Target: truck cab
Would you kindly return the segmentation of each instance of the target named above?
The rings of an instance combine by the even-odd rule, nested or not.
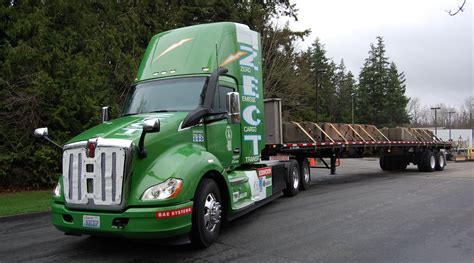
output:
[[[264,125],[263,92],[260,35],[241,24],[224,22],[186,27],[157,34],[151,39],[141,63],[135,80],[128,94],[119,118],[109,120],[105,116],[102,123],[74,137],[63,146],[62,174],[55,190],[52,205],[52,223],[58,229],[70,235],[108,235],[135,238],[163,238],[184,235],[188,235],[193,243],[201,247],[208,246],[217,239],[222,220],[232,219],[282,194],[283,189],[290,187],[293,192],[298,190],[299,170],[291,168],[296,174],[293,181],[288,182],[285,165],[275,161],[261,161],[261,152],[264,147]],[[47,129],[39,129],[35,134],[47,138]]]

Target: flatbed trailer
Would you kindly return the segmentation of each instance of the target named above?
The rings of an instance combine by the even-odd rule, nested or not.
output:
[[[300,160],[304,158],[318,158],[331,170],[331,174],[335,174],[336,168],[336,160],[340,158],[380,157],[380,161],[382,170],[404,170],[408,164],[412,163],[419,166],[419,170],[429,172],[436,170],[442,170],[446,164],[446,159],[444,151],[451,147],[451,142],[442,141],[434,135],[423,129],[412,129],[412,140],[392,140],[379,129],[374,126],[369,130],[358,124],[342,124],[306,122],[323,135],[317,139],[311,135],[313,131],[305,129],[304,125],[297,122],[289,122],[305,137],[299,142],[295,141],[294,134],[286,134],[283,130],[283,123],[281,111],[281,99],[274,98],[265,100],[266,130],[266,144],[262,154],[262,159],[273,160],[282,160],[293,158]],[[332,133],[337,135],[337,138],[331,137],[328,130],[322,129],[323,125],[328,127]],[[431,157],[430,152],[434,155],[434,166],[430,166]],[[322,158],[330,158],[330,165],[326,163]],[[286,137],[293,137],[292,143],[286,141]],[[344,130],[337,128],[344,126]],[[430,155],[424,158],[424,154]],[[349,130],[351,134],[347,135]]]

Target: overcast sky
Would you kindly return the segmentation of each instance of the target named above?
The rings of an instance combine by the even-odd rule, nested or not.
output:
[[[359,72],[368,53],[370,43],[374,43],[377,35],[383,36],[386,44],[387,56],[396,63],[400,71],[404,71],[406,75],[407,93],[408,97],[418,97],[422,105],[430,105],[440,103],[455,106],[461,105],[466,97],[474,95],[473,68],[474,55],[473,50],[473,26],[474,20],[472,12],[473,0],[467,0],[465,11],[454,16],[449,16],[446,10],[455,9],[464,0],[330,0],[293,0],[299,10],[297,22],[290,20],[290,27],[295,30],[311,29],[312,33],[306,41],[300,44],[301,49],[307,47],[318,36],[324,44],[329,56],[338,64],[342,57],[348,69],[358,76]]]

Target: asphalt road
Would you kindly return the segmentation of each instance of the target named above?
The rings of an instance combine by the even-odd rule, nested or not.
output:
[[[380,171],[376,159],[368,160],[344,160],[337,176],[329,176],[327,170],[313,169],[313,184],[310,189],[292,198],[280,198],[261,208],[234,221],[224,228],[217,243],[205,250],[196,250],[186,244],[174,245],[151,242],[144,243],[118,239],[99,239],[88,237],[75,237],[65,236],[50,225],[49,215],[29,216],[12,219],[0,219],[0,262],[31,261],[38,262],[91,261],[138,262],[142,261],[253,262],[468,262],[474,262],[474,163],[449,163],[444,172],[418,173],[413,165],[405,173],[390,173]]]

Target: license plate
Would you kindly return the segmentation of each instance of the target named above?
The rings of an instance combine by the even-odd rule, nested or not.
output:
[[[100,228],[100,216],[96,216],[84,215],[83,218],[83,227],[94,228]]]

